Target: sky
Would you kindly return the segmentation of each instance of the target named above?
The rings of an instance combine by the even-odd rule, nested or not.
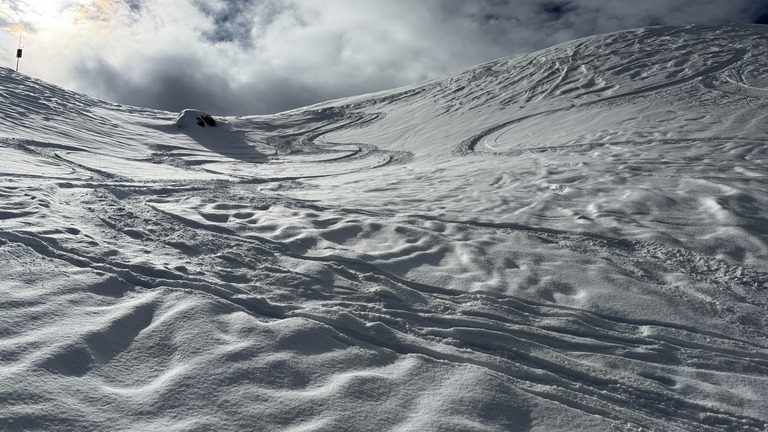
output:
[[[15,68],[20,33],[23,50],[20,72],[99,98],[124,104],[174,111],[192,107],[217,115],[270,114],[332,99],[403,86],[435,78],[499,58],[535,51],[565,41],[601,33],[655,25],[742,23],[765,23],[768,19],[768,0],[310,0],[0,0],[0,66]]]

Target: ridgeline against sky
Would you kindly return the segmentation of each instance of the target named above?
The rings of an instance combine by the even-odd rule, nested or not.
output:
[[[400,86],[433,78],[498,58],[528,52],[580,37],[624,29],[657,25],[766,22],[768,2],[752,0],[666,0],[632,1],[577,0],[573,1],[485,0],[469,2],[454,0],[410,1],[222,0],[210,3],[197,0],[56,0],[42,1],[0,0],[0,65],[13,67],[19,34],[24,33],[25,57],[21,72],[101,98],[132,105],[176,111],[194,106],[219,114],[255,114],[276,112],[330,99]]]

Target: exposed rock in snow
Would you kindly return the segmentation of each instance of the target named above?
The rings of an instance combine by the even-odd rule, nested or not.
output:
[[[192,109],[183,109],[174,120],[174,124],[181,128],[196,125],[202,127],[208,126],[212,127],[216,127],[216,121],[210,114]]]

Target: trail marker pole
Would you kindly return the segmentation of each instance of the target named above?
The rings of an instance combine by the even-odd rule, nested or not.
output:
[[[16,59],[17,57],[16,72],[18,72],[19,67],[19,63],[20,59],[22,56],[22,34],[20,34],[19,43],[19,47],[17,50]]]

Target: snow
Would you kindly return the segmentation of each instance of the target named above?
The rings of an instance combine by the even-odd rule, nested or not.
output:
[[[163,112],[100,101],[0,68],[0,344],[0,422],[4,430],[550,430],[661,431],[768,430],[768,145],[768,33],[763,26],[691,26],[641,29],[580,39],[530,54],[494,61],[450,76],[400,89],[333,101],[270,116],[213,117],[216,127],[198,127],[204,111]]]

